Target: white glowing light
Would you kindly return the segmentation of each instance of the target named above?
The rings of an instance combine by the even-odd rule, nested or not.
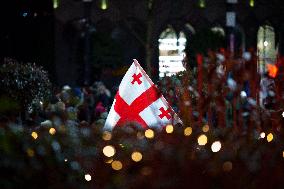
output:
[[[220,151],[221,147],[222,146],[220,141],[216,141],[212,143],[211,148],[212,152],[216,152]]]
[[[228,87],[232,90],[234,91],[236,89],[237,85],[237,84],[232,78],[228,78],[227,83]]]
[[[106,145],[103,149],[103,152],[105,156],[110,157],[114,156],[116,152],[115,148],[113,146],[109,145],[107,147]]]
[[[268,46],[268,42],[267,41],[263,41],[265,42],[263,43],[266,48]]]
[[[241,91],[240,95],[242,98],[246,98],[247,96],[246,92],[245,91]]]
[[[59,4],[59,0],[53,0],[53,8],[56,9],[58,8]]]
[[[263,132],[261,132],[260,137],[261,138],[265,138],[266,134]]]
[[[284,112],[282,112],[282,116],[284,119]]]
[[[91,179],[92,179],[90,174],[86,174],[85,177],[86,182],[87,181],[91,181]]]

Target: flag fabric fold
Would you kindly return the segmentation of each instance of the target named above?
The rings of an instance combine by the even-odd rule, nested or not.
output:
[[[182,121],[180,120],[158,89],[151,80],[135,58],[132,64],[126,73],[121,82],[118,90],[110,110],[104,126],[104,130],[111,130],[117,126],[122,126],[128,124],[132,124],[139,125],[146,129],[149,128],[161,128],[169,124],[175,124]]]

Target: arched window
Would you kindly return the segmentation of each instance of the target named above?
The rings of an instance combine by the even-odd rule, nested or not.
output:
[[[184,52],[185,47],[186,43],[186,37],[184,33],[180,31],[179,36],[178,36],[172,27],[169,27],[161,33],[159,40],[159,77],[171,76],[179,72],[184,71],[185,71],[185,67],[183,65],[183,60],[185,55]]]
[[[212,27],[211,30],[211,31],[215,33],[219,33],[220,35],[225,36],[225,32],[223,28],[218,26],[214,26],[216,27]]]
[[[276,52],[277,54],[275,43],[275,35],[274,28],[270,26],[266,25],[259,27],[257,38],[257,51],[259,60],[258,61],[258,69],[259,73],[264,73],[266,70],[266,65],[267,63],[272,64],[275,62],[276,58]]]

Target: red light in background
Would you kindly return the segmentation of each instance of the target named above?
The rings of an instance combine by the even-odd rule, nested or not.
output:
[[[277,74],[278,70],[277,66],[272,64],[267,64],[266,67],[267,67],[268,75],[273,78],[275,78]]]

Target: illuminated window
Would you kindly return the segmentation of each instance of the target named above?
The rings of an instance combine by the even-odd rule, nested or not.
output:
[[[54,9],[58,8],[59,4],[59,0],[53,0],[53,7]]]
[[[184,33],[182,32],[179,33],[179,39],[176,34],[176,33],[172,27],[169,27],[165,30],[164,30],[160,36],[159,41],[159,77],[171,76],[174,75],[179,72],[184,71],[185,71],[185,68],[183,64],[183,60],[185,56],[184,49],[185,49],[186,41],[187,41]]]
[[[250,7],[254,7],[255,3],[254,0],[249,0],[249,3]]]
[[[201,8],[205,8],[206,7],[206,3],[205,0],[199,0],[199,7]]]
[[[100,7],[102,10],[106,10],[108,7],[108,1],[106,0],[101,0],[100,3]]]
[[[276,53],[277,53],[275,45],[275,35],[274,28],[270,26],[266,25],[265,26],[261,26],[258,31],[257,40],[257,44],[258,62],[258,69],[259,73],[264,73],[266,70],[266,64],[274,64],[274,63],[276,59]]]

